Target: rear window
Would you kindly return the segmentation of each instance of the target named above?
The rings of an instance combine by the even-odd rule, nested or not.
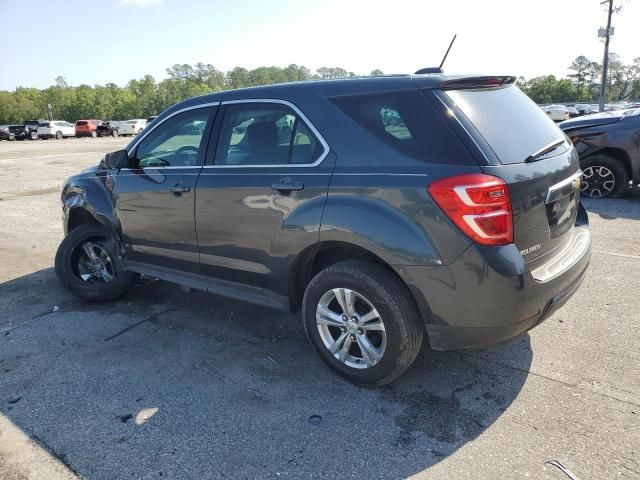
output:
[[[330,100],[356,122],[382,140],[399,150],[416,158],[434,162],[456,164],[471,164],[475,163],[469,152],[433,105],[417,89],[412,91],[390,92],[335,97]]]
[[[488,143],[503,164],[521,163],[530,155],[564,135],[547,115],[540,108],[515,86],[509,86],[504,88],[492,89],[453,90],[445,92],[462,111]],[[564,108],[552,104],[551,109]]]
[[[85,121],[77,121],[76,124],[76,126],[86,126],[87,124],[87,122]]]

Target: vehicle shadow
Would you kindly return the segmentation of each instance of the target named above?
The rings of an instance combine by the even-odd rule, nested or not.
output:
[[[482,434],[507,409],[525,383],[532,357],[528,336],[493,351],[440,353],[423,350],[415,364],[398,382],[380,389],[359,388],[344,381],[326,369],[308,345],[299,317],[202,293],[188,293],[161,281],[145,282],[120,301],[107,304],[84,304],[60,289],[51,268],[0,285],[0,412],[84,479],[135,478],[318,478],[403,478],[430,468]]]
[[[640,220],[640,188],[636,188],[626,193],[619,198],[612,199],[608,198],[597,199],[583,198],[582,202],[589,214],[595,214],[606,220],[621,218],[635,220]]]

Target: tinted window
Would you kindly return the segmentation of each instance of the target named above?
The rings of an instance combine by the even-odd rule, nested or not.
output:
[[[179,114],[158,125],[139,145],[136,152],[136,163],[138,167],[197,166],[200,162],[200,154],[207,123],[211,114],[211,109],[199,109]]]
[[[286,105],[262,103],[228,104],[221,128],[215,162],[222,165],[254,165],[307,164],[315,162],[322,153],[322,145],[295,111]]]
[[[461,90],[446,91],[446,93],[470,120],[488,143],[502,163],[510,164],[523,162],[529,156],[555,140],[564,136],[559,129],[540,108],[515,86],[510,86],[505,88],[493,89]],[[565,109],[564,106],[551,105],[552,110]]]
[[[360,125],[378,137],[402,152],[417,158],[440,163],[465,164],[474,163],[469,153],[443,117],[418,89],[412,91],[343,96],[331,99],[337,106]]]

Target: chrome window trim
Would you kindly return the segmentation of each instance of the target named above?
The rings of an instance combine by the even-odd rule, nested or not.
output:
[[[183,169],[202,169],[203,167],[204,166],[200,165],[195,166],[151,166],[135,168],[124,167],[119,169],[122,171],[127,171],[148,170],[146,169],[155,170],[160,170]]]
[[[148,129],[144,128],[140,138],[136,139],[135,141],[127,151],[129,153],[133,151],[141,142],[159,126],[163,124],[166,121],[181,113],[192,110],[193,110],[221,105],[219,101],[215,102],[212,102],[185,107],[172,113]],[[203,168],[200,164],[199,166],[170,167],[144,167],[141,169],[150,168],[161,168],[165,169],[182,168]],[[132,169],[128,168],[126,170],[139,170],[137,169]]]
[[[289,101],[280,99],[260,98],[254,99],[243,99],[222,101],[221,105],[241,104],[250,103],[268,103],[285,105],[292,109],[299,117],[316,137],[323,147],[323,151],[315,162],[306,164],[296,164],[286,163],[276,164],[244,165],[204,165],[202,169],[227,169],[256,168],[312,168],[318,166],[326,158],[330,151],[330,147],[324,138],[313,124],[308,118],[296,105]]]

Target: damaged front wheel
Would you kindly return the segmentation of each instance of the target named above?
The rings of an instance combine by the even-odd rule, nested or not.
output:
[[[115,261],[115,250],[113,241],[103,228],[90,225],[83,225],[71,231],[59,246],[55,261],[55,269],[58,280],[65,288],[75,295],[88,301],[103,301],[116,299],[123,295],[127,290],[138,278],[137,274],[119,269]]]

